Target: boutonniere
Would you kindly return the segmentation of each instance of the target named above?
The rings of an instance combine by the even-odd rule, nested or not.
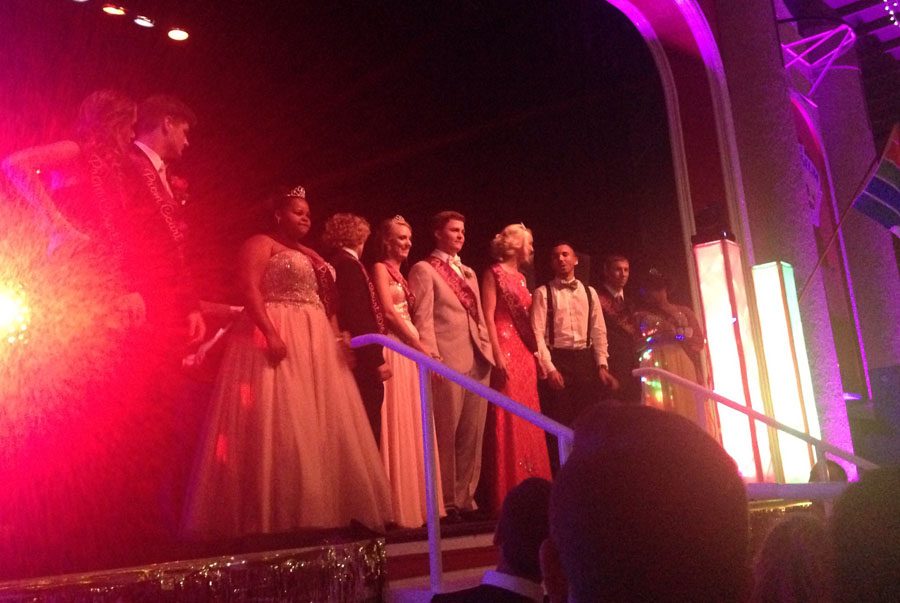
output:
[[[462,269],[463,274],[466,279],[469,279],[474,277],[474,272],[469,268],[464,266]]]
[[[172,176],[169,181],[169,184],[172,191],[173,198],[182,206],[186,205],[189,197],[188,192],[188,182],[186,179],[179,176]]]

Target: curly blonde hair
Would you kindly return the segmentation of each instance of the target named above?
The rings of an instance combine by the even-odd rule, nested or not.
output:
[[[336,213],[325,222],[322,243],[333,249],[338,249],[344,247],[352,248],[365,242],[371,232],[370,223],[364,218],[355,214],[345,213]]]
[[[490,244],[490,252],[493,258],[499,261],[510,255],[510,253],[522,248],[526,243],[527,237],[532,235],[531,230],[525,227],[522,223],[507,225],[500,233],[496,234]]]

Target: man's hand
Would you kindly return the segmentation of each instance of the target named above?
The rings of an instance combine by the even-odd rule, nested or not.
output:
[[[382,365],[378,366],[376,370],[380,380],[383,382],[386,381],[392,377],[392,371],[390,367],[387,363],[383,363]]]
[[[187,325],[188,347],[202,342],[206,334],[207,329],[205,321],[201,312],[199,311],[195,311],[188,314],[187,319]]]
[[[611,390],[619,390],[619,383],[617,379],[611,374],[606,366],[599,366],[599,379],[603,385]]]
[[[547,378],[548,384],[551,389],[558,390],[562,390],[565,386],[565,382],[563,377],[558,370],[554,370],[549,373]]]

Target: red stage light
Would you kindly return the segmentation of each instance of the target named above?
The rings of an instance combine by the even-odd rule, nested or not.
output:
[[[173,28],[169,30],[168,35],[169,38],[175,41],[183,41],[188,39],[189,35],[186,31],[180,28]]]
[[[102,10],[106,13],[110,15],[117,16],[121,16],[126,14],[126,9],[122,6],[108,3],[103,5]]]

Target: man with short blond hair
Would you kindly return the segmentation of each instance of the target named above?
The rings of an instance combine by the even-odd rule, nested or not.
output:
[[[409,277],[410,289],[416,300],[412,316],[423,346],[435,358],[457,371],[487,385],[494,359],[481,304],[478,280],[471,268],[462,264],[458,254],[465,243],[465,218],[457,211],[444,211],[433,216],[431,222],[435,248],[429,257],[413,265]],[[439,457],[444,501],[449,521],[459,520],[461,514],[476,511],[474,495],[480,477],[483,436],[488,402],[479,396],[446,379],[435,379],[433,383],[435,428]]]

